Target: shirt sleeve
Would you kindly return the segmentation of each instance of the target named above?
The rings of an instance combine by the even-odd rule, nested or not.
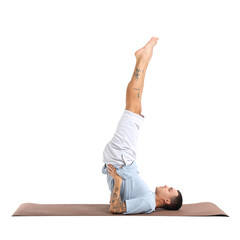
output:
[[[150,213],[154,211],[155,211],[155,206],[152,206],[151,202],[149,201],[148,197],[138,197],[140,198],[128,199],[130,200],[125,200],[126,204],[126,212],[123,214],[131,214],[146,213]]]
[[[134,170],[129,171],[131,170],[126,171],[125,169],[120,169],[116,170],[118,175],[123,179],[125,179],[125,180],[132,177],[134,174],[138,174],[138,171]]]

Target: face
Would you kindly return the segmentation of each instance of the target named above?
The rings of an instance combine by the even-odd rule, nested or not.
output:
[[[165,203],[170,203],[169,200],[173,197],[178,195],[178,194],[177,190],[171,187],[169,187],[166,185],[164,186],[162,186],[156,187],[155,193],[157,193],[157,195],[161,198],[167,202]]]

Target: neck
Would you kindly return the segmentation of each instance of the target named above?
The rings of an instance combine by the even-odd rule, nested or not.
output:
[[[155,193],[155,196],[156,208],[160,208],[164,205],[164,201]]]

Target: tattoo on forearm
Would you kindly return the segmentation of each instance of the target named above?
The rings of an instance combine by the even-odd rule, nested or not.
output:
[[[126,204],[124,201],[123,204],[120,198],[118,198],[117,204],[112,208],[116,210],[116,213],[119,213],[126,212]]]
[[[112,195],[111,203],[114,203],[117,199],[117,195],[114,191]]]
[[[112,207],[115,211],[117,213],[127,212],[126,211],[126,203],[121,201],[120,192],[120,188],[118,186],[114,186],[113,192],[111,197],[111,201]]]

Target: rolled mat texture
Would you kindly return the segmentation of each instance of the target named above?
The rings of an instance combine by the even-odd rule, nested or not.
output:
[[[155,212],[150,213],[146,214],[113,214],[109,212],[109,204],[47,204],[25,203],[21,204],[17,209],[12,216],[221,216],[230,217],[218,207],[214,204],[210,202],[199,202],[201,203],[183,204],[179,210],[166,210],[161,208],[157,208]]]

